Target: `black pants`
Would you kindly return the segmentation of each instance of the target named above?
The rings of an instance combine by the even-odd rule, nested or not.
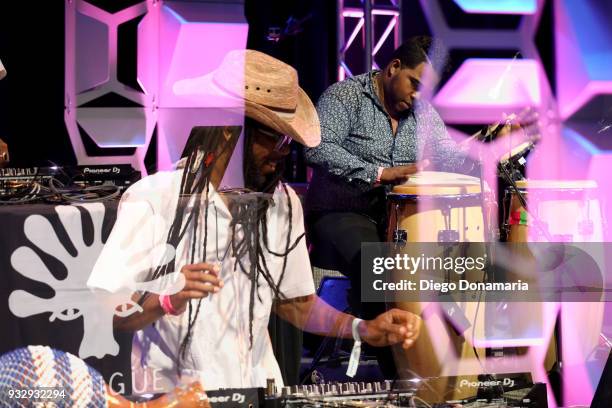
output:
[[[361,242],[382,242],[384,225],[365,215],[351,212],[332,212],[334,213],[310,214],[308,218],[308,230],[309,238],[314,247],[312,264],[321,268],[338,270],[351,281],[351,288],[348,301],[354,315],[358,316],[366,320],[372,319],[384,312],[386,308],[384,303],[361,303]],[[384,376],[389,379],[395,378],[396,372],[391,347],[372,348],[372,351],[376,356]]]

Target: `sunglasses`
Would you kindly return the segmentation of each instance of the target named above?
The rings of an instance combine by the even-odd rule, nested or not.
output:
[[[290,136],[284,135],[266,128],[260,127],[259,126],[255,129],[260,133],[266,136],[275,141],[274,151],[280,151],[291,143],[292,139]]]

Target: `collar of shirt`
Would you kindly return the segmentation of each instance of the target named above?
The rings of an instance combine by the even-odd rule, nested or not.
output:
[[[225,217],[231,218],[230,212],[225,202],[217,191],[212,183],[209,183],[209,191],[208,198],[210,204],[214,204],[218,211],[222,212]],[[180,171],[185,171],[185,167],[187,158],[183,157],[174,166],[175,170]],[[204,193],[201,198],[201,205],[204,205],[206,198]],[[192,207],[193,205],[193,201],[189,206]]]
[[[209,202],[213,203],[217,211],[221,212],[226,217],[231,220],[231,215],[226,203],[222,198],[215,188],[212,183],[209,183]],[[205,197],[202,197],[202,205],[205,201]]]
[[[370,72],[369,71],[368,75],[364,75],[360,82],[363,87],[363,93],[372,99],[373,103],[381,110],[386,113],[383,105],[379,98],[378,94],[376,92],[375,83],[374,83],[376,75],[380,74],[381,70],[374,70]]]
[[[376,107],[387,116],[390,117],[378,95],[376,91],[375,79],[377,75],[379,75],[383,72],[380,70],[372,70],[366,75],[362,75],[354,77],[362,85],[363,89],[363,93],[370,98]],[[398,120],[401,121],[410,116],[414,114],[414,109],[410,107],[410,109],[403,117]],[[415,101],[415,104],[418,104],[418,101]]]

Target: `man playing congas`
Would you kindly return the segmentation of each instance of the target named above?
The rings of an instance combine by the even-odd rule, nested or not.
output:
[[[317,108],[321,125],[321,145],[305,150],[306,160],[315,169],[306,200],[307,222],[314,250],[351,280],[350,304],[355,314],[365,316],[376,315],[385,308],[384,304],[369,303],[367,308],[362,308],[360,300],[360,269],[361,243],[383,241],[385,226],[385,195],[391,185],[402,183],[421,168],[458,172],[466,161],[461,148],[450,138],[438,113],[428,102],[419,100],[419,92],[423,90],[422,83],[433,84],[444,64],[442,48],[432,37],[412,37],[396,50],[384,68],[353,77],[330,86],[320,98]],[[390,350],[384,349],[379,352],[378,359],[385,376],[393,378],[396,372]]]

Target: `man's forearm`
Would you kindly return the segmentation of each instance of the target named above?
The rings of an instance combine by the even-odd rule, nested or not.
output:
[[[275,306],[275,310],[277,314],[297,327],[305,331],[316,334],[325,336],[345,338],[352,338],[352,322],[355,317],[337,310],[315,295],[308,296],[282,301],[278,301]]]
[[[160,318],[165,314],[159,303],[159,297],[154,294],[150,294],[145,300],[142,306],[143,311],[134,313],[126,317],[120,317],[115,315],[113,323],[115,330],[131,332],[140,330],[154,322]],[[139,300],[140,295],[136,295],[131,299],[135,302]]]

